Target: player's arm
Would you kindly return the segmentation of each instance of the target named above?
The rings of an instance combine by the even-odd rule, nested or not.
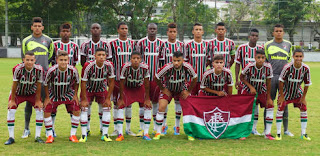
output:
[[[80,58],[81,62],[81,66],[83,67],[86,62],[86,56],[82,55],[81,56],[81,60]]]
[[[41,101],[41,85],[42,83],[41,82],[37,82],[36,86],[37,85],[36,93],[35,106],[40,107],[38,108],[43,108],[43,105]]]
[[[48,55],[49,53],[48,60],[48,66],[53,60],[54,62],[53,58],[54,60],[53,54],[54,56],[54,46],[53,41],[51,38],[50,41],[51,39],[50,44],[48,50]]]
[[[17,106],[15,102],[16,93],[18,84],[18,81],[13,81],[11,92],[11,98],[8,104],[8,108],[10,109],[15,106]]]
[[[27,48],[25,44],[26,40],[25,42],[25,38],[22,42],[21,53],[21,58],[23,63],[23,59],[24,57],[26,52],[26,48]]]
[[[46,85],[44,86],[45,94],[44,107],[46,107],[50,102],[49,92],[48,85]]]
[[[233,65],[235,57],[234,53],[232,56],[231,54],[231,59],[229,63],[230,63],[230,69],[232,65]]]
[[[181,94],[182,98],[182,99],[186,99],[190,94],[195,86],[198,78],[196,73],[190,64],[185,65],[188,67],[187,70],[189,75],[191,75],[189,76],[193,78],[191,78],[191,82],[190,86],[189,86],[187,91],[185,90],[183,90]]]
[[[230,63],[230,69],[232,65],[233,65],[235,57],[235,45],[233,41],[232,46],[232,50],[230,52],[231,59],[229,63]]]
[[[306,98],[305,100],[306,96],[306,95],[308,91],[309,86],[312,84],[311,81],[311,79],[310,70],[308,69],[304,77],[304,86],[302,98],[301,97],[300,102],[304,104],[305,105],[307,105]]]
[[[124,100],[123,99],[124,95],[123,91],[124,93],[125,79],[121,79],[120,82],[120,91],[119,89],[120,95],[119,100],[117,101],[117,105],[119,108],[123,108],[122,107],[124,104]]]
[[[273,107],[273,102],[271,98],[271,78],[267,78],[266,80],[267,90],[267,105],[272,105]]]
[[[81,80],[81,90],[80,94],[81,92],[80,98],[81,96],[81,107],[88,107],[89,105],[89,103],[87,99],[86,92],[86,85],[87,81]]]
[[[279,96],[277,104],[280,106],[281,106],[284,101],[284,93],[283,92],[284,82],[280,81],[279,82]]]
[[[226,96],[223,91],[219,91],[211,89],[206,87],[207,88],[202,89],[206,92],[215,94],[219,96]],[[232,89],[231,92],[232,94]],[[229,87],[228,88],[229,90]],[[232,87],[231,86],[231,88],[232,88]]]
[[[144,78],[144,82],[145,92],[145,97],[144,106],[147,108],[151,108],[152,106],[151,107],[150,94],[150,82],[148,77],[146,78]]]
[[[115,78],[108,78],[108,91],[106,97],[106,99],[104,103],[104,106],[109,107],[111,107],[111,95],[113,92],[114,87],[115,83]]]
[[[75,100],[78,105],[79,103],[78,96],[79,82],[77,83],[75,83],[74,86],[75,93],[74,94],[73,100]]]
[[[245,79],[245,75],[243,74],[240,75],[240,80],[246,85],[249,87],[251,95],[252,94],[256,94],[256,89]]]
[[[239,80],[240,64],[238,63],[236,63],[235,68],[235,80],[236,78],[235,88],[238,89],[239,85],[240,85]]]

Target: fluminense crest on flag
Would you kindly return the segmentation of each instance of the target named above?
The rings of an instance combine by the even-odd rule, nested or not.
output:
[[[221,110],[217,107],[215,107],[212,111],[203,113],[203,119],[206,127],[209,133],[216,139],[218,139],[225,131],[227,129],[230,117],[230,111],[223,111]]]

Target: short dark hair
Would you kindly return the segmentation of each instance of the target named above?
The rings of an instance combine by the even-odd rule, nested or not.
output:
[[[131,57],[134,55],[139,55],[141,58],[141,53],[137,51],[135,51],[131,53]]]
[[[95,52],[102,51],[106,53],[106,49],[100,47],[98,48],[97,48]]]
[[[171,24],[170,22],[167,26],[167,30],[168,32],[169,28],[177,28],[177,24],[173,22]]]
[[[216,24],[215,29],[219,26],[224,26],[225,28],[225,23],[224,22],[220,22]]]
[[[32,20],[32,24],[36,23],[40,23],[43,24],[43,21],[41,17],[33,17]]]
[[[61,56],[68,56],[68,53],[66,51],[60,50],[58,52],[57,58]]]
[[[282,24],[276,24],[275,23],[274,28],[283,28],[284,30],[284,25]]]
[[[249,32],[249,37],[253,31],[254,32],[259,33],[258,29],[254,28],[252,28]]]
[[[121,25],[128,25],[124,22],[119,22],[117,26],[117,29],[119,29]]]
[[[174,52],[173,55],[173,57],[180,58],[178,57],[183,57],[183,53],[179,52]]]
[[[60,25],[60,31],[62,31],[64,29],[71,29],[72,27],[70,23],[66,22],[67,23],[62,23],[64,24]]]
[[[256,51],[256,56],[258,54],[265,55],[265,52],[263,50],[259,49],[257,50]]]
[[[25,55],[34,56],[34,53],[30,51],[27,51],[25,54]]]
[[[200,23],[195,23],[193,26],[193,30],[195,26],[202,26],[202,24]]]
[[[302,53],[304,56],[304,53],[302,49],[298,48],[293,51],[293,56],[298,52]]]
[[[224,62],[224,58],[223,55],[215,55],[213,59],[213,61],[218,60],[223,60]]]

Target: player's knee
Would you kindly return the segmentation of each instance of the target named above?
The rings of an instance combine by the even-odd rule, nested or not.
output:
[[[51,112],[45,112],[44,115],[45,118],[47,118],[51,116]]]
[[[74,111],[71,113],[75,116],[80,116],[80,110],[76,111]]]

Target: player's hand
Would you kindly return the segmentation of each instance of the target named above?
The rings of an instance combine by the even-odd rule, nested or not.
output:
[[[222,91],[218,91],[217,94],[219,96],[227,96],[227,94],[226,93]]]
[[[237,90],[240,86],[240,82],[238,81],[236,81],[235,86],[235,87]]]
[[[50,98],[45,98],[44,103],[44,107],[45,109],[47,105],[50,104],[51,104],[51,102]]]
[[[87,99],[82,98],[81,100],[81,104],[80,102],[82,108],[90,106],[89,105],[89,103]]]
[[[182,99],[186,99],[190,94],[190,92],[186,90],[183,90],[180,95],[180,96]]]
[[[305,105],[306,107],[307,103],[306,100],[304,99],[306,98],[301,98],[299,103],[301,103]]]
[[[79,104],[79,100],[77,96],[78,95],[74,95],[72,100],[70,101],[75,101],[78,106]]]
[[[103,106],[104,107],[111,107],[111,100],[108,98],[104,101]]]
[[[145,99],[144,104],[145,109],[146,108],[150,108],[151,110],[152,107],[150,99]]]
[[[252,94],[256,94],[256,89],[252,87],[250,89],[250,93]]]
[[[282,95],[280,95],[277,102],[278,106],[281,107],[284,102],[284,96]]]
[[[43,104],[40,100],[35,102],[35,107],[39,107],[37,108],[41,109],[43,108]]]
[[[273,106],[273,102],[271,98],[267,99],[267,106]]]
[[[8,109],[12,109],[10,108],[15,107],[17,106],[14,100],[10,100],[8,104]]]
[[[171,97],[171,92],[166,88],[165,87],[162,91],[163,93],[170,97]]]
[[[119,108],[123,108],[123,107],[125,104],[123,99],[119,99],[117,102],[117,107]]]

